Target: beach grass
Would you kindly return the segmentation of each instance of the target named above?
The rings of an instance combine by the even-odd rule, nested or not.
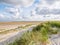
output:
[[[44,22],[46,23],[42,23],[33,28],[32,31],[28,31],[22,35],[22,38],[21,36],[19,40],[15,40],[15,42],[8,44],[11,45],[48,45],[46,44],[50,41],[48,41],[49,37],[49,35],[57,34],[59,31],[60,26],[60,22]]]

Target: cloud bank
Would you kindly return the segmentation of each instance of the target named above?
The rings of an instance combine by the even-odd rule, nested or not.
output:
[[[0,15],[0,18],[4,20],[4,19],[8,20],[7,19],[11,21],[40,21],[44,21],[48,19],[49,20],[60,20],[60,0],[0,0],[0,3],[3,3],[7,5],[7,7],[9,3],[9,5],[13,5],[12,6],[5,8],[5,12]],[[12,20],[12,19],[13,19],[14,20]]]
[[[41,2],[37,7],[35,10],[39,15],[49,15],[51,14],[56,15],[54,14],[58,15],[60,12],[60,0],[41,0]]]
[[[0,0],[0,3],[4,3],[13,5],[18,6],[16,5],[21,6],[19,5],[24,6],[28,6],[33,5],[31,4],[35,1],[33,0]]]

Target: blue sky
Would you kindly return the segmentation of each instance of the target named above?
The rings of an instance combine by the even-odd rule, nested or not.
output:
[[[0,0],[0,22],[5,21],[39,21],[48,20],[46,19],[51,20],[60,20],[59,15],[60,17],[60,4],[59,6],[60,2],[59,0],[13,0],[15,1],[11,0]],[[52,11],[55,10],[57,11]],[[58,13],[59,13],[59,14],[58,15]],[[56,14],[56,15],[55,16],[55,14]]]

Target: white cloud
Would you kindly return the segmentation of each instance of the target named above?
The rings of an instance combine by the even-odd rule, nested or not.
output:
[[[35,9],[35,12],[36,12],[35,14],[38,13],[38,15],[42,15],[42,14],[39,13],[43,13],[43,15],[50,15],[50,14],[44,14],[45,13],[47,12],[49,13],[49,11],[53,12],[53,9],[55,9],[55,12],[54,13],[57,13],[60,12],[60,0],[41,0],[41,3],[39,4],[38,5],[37,8]],[[50,2],[50,3],[53,2],[52,4],[48,4]],[[49,2],[47,3],[47,1]],[[55,14],[53,14],[54,16]],[[50,1],[52,1],[50,2]],[[59,10],[57,11],[57,10]],[[52,13],[51,14],[52,14]],[[58,15],[58,14],[57,15]]]
[[[0,3],[4,3],[11,4],[16,6],[18,5],[21,6],[19,5],[24,6],[26,7],[29,6],[33,4],[35,0],[0,0]]]
[[[49,0],[51,1],[48,0],[48,3],[45,1],[47,0],[41,0],[41,3],[37,6],[40,8],[46,7],[47,8],[52,9],[56,8],[60,8],[60,0]],[[48,4],[50,2],[50,1],[54,3],[50,5]]]
[[[2,14],[0,14],[0,18],[4,18],[6,17]]]
[[[22,5],[24,6],[28,6],[28,7],[32,5],[33,4],[35,0],[22,0]]]
[[[56,0],[55,2],[54,0],[41,0],[41,3],[37,5],[36,5],[36,7],[32,8],[32,12],[30,11],[30,12],[28,12],[30,8],[28,9],[29,6],[31,6],[33,4],[34,0],[2,0],[2,2],[7,3],[7,4],[12,4],[12,5],[15,5],[15,7],[10,7],[9,9],[7,6],[6,11],[5,13],[9,13],[9,16],[0,15],[0,17],[2,17],[3,18],[6,17],[8,19],[17,21],[16,20],[20,20],[20,21],[45,21],[45,20],[59,20],[60,19],[60,15],[58,14],[57,15],[53,15],[53,14],[39,15],[39,14],[37,14],[37,10],[43,12],[43,11],[41,11],[43,9],[45,10],[44,12],[46,12],[48,8],[50,11],[51,9],[60,9],[60,1]],[[22,5],[23,7],[27,8],[25,10],[23,9],[23,11],[20,6]],[[20,13],[23,12],[23,13]],[[28,11],[27,11],[28,10]],[[31,13],[30,12],[31,12]]]
[[[19,18],[20,14],[20,9],[16,8],[11,8],[13,7],[9,8],[6,8],[6,12],[10,14],[10,16],[11,14],[14,19],[15,19]]]

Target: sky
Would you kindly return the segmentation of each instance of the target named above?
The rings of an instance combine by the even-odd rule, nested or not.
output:
[[[11,21],[42,21],[55,20],[60,20],[60,0],[0,0],[0,22]]]

